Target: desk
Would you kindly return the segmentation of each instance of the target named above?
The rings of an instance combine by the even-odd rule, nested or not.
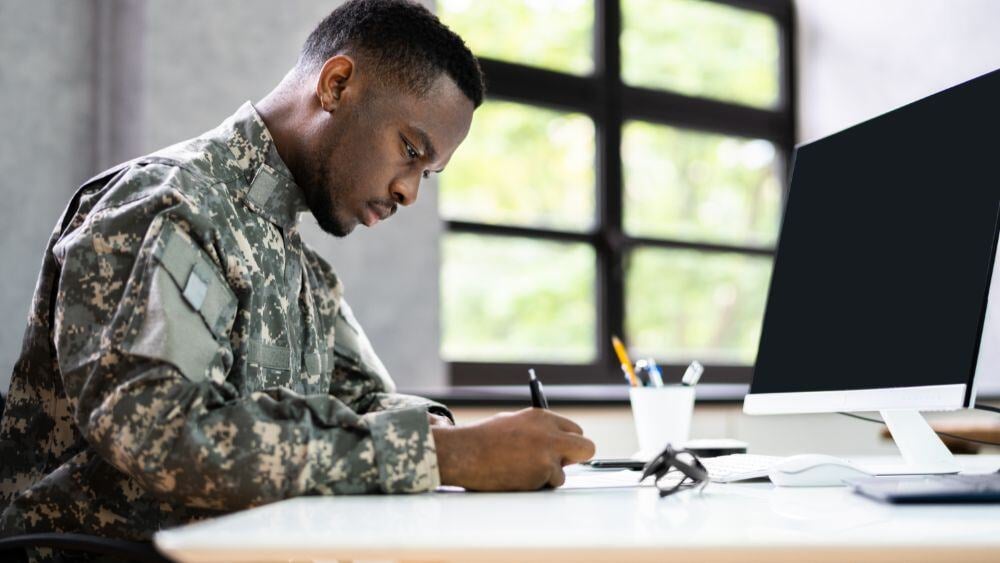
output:
[[[690,491],[660,500],[653,488],[561,490],[526,493],[443,493],[391,496],[315,497],[295,499],[156,534],[156,545],[168,555],[182,561],[340,560],[385,559],[428,561],[760,561],[1000,561],[1000,505],[949,505],[895,506],[882,504],[852,494],[845,487],[800,489],[777,488],[767,482],[734,484],[710,484],[701,495]],[[972,472],[995,471],[1000,465],[1000,456],[964,456],[959,459]]]
[[[996,443],[1000,443],[1000,422],[993,419],[986,421],[950,421],[944,420],[932,422],[931,426],[935,432],[943,432],[965,437],[970,439]],[[976,453],[982,448],[981,444],[957,439],[946,436],[940,436],[945,445],[954,453]],[[880,434],[883,438],[891,440],[891,435],[888,428],[883,428]]]

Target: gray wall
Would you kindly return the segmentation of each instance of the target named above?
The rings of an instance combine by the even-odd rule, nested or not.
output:
[[[993,0],[836,0],[796,0],[798,32],[799,139],[805,141],[826,135],[968,79],[1000,67],[1000,36],[996,27],[1000,19],[1000,3]]]
[[[299,47],[314,25],[340,2],[328,0],[215,0],[94,0],[86,2],[0,0],[0,121],[9,127],[0,144],[0,165],[4,206],[0,207],[4,272],[0,301],[0,385],[5,391],[19,348],[40,256],[52,227],[75,186],[104,167],[196,135],[215,126],[246,100],[257,101],[266,94],[295,62]],[[363,228],[339,241],[320,232],[309,215],[303,215],[303,235],[333,264],[344,281],[348,299],[391,373],[403,387],[443,386],[446,368],[439,358],[438,298],[438,243],[441,226],[436,210],[436,186],[430,181],[422,188],[420,201],[372,231]]]
[[[798,49],[799,139],[804,141],[821,137],[989,71],[1000,68],[1000,33],[996,30],[1000,17],[1000,3],[993,0],[881,0],[797,0],[799,40]],[[988,380],[978,382],[980,393],[1000,394],[1000,376],[999,372]]]
[[[19,350],[34,285],[47,239],[74,187],[90,174],[93,155],[93,107],[92,20],[89,2],[74,2],[1,0],[0,5],[0,123],[4,127],[0,143],[0,327],[0,387],[6,392],[12,367]]]

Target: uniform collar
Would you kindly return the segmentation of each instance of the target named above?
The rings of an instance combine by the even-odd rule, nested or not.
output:
[[[235,169],[246,182],[236,188],[237,196],[253,211],[286,230],[296,225],[298,213],[307,209],[301,188],[296,184],[290,171],[279,156],[272,137],[263,120],[249,100],[223,124],[222,128],[231,156],[225,164],[228,168]]]

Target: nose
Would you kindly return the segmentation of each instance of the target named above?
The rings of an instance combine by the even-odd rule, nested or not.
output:
[[[393,198],[398,204],[405,206],[410,205],[416,201],[418,195],[420,176],[416,174],[416,177],[406,178],[401,178],[396,180],[392,183],[390,191]]]

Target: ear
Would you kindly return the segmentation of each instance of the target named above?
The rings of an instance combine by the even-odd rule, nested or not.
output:
[[[343,92],[354,73],[355,63],[351,57],[344,55],[336,55],[326,61],[320,71],[316,88],[316,96],[323,109],[328,112],[333,112],[339,105]]]

